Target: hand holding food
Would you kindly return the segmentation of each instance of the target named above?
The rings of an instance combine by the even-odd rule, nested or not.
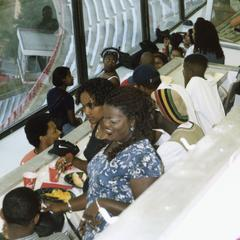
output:
[[[64,157],[60,157],[56,162],[56,167],[60,172],[64,172],[66,170],[71,166],[72,166],[72,161],[74,157],[71,153],[66,154]]]
[[[55,189],[50,193],[45,193],[44,195],[48,197],[56,198],[56,199],[64,201],[65,203],[69,201],[71,199],[71,195],[70,192],[61,190],[62,189]]]

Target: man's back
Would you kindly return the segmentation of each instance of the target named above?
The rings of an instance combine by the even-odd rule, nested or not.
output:
[[[204,134],[201,128],[196,124],[189,121],[178,126],[178,127],[172,134],[170,139],[162,144],[158,147],[157,151],[161,158],[165,167],[165,172],[166,172],[171,168],[178,162],[182,160],[186,155],[189,150],[186,147],[182,142],[183,138],[189,145],[193,145],[197,143],[204,135]]]
[[[216,84],[214,84],[200,77],[192,77],[186,87],[186,90],[190,97],[197,117],[198,119],[199,124],[205,133],[207,133],[214,125],[218,123],[223,119],[225,115],[224,111],[223,106],[218,93]]]

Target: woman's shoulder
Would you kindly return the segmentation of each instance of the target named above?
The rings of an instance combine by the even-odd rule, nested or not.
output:
[[[154,149],[152,145],[148,139],[142,139],[138,141],[129,146],[131,151],[135,151],[134,150],[142,152],[141,151],[144,153],[151,151]]]

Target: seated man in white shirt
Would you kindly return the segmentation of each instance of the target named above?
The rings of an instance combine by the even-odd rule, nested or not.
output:
[[[184,98],[174,89],[170,85],[162,86],[152,94],[152,98],[155,100],[160,112],[165,118],[167,120],[178,125],[177,129],[171,134],[170,138],[166,141],[159,144],[157,151],[161,158],[163,162],[166,172],[177,162],[184,158],[187,153],[189,149],[187,144],[192,145],[197,143],[204,135],[203,131],[197,124],[190,121],[188,114],[187,106],[185,103]]]
[[[207,81],[204,77],[206,70],[208,66],[208,61],[203,55],[197,54],[191,54],[184,59],[183,69],[183,73],[185,81],[186,90],[192,102],[199,125],[203,130],[206,134],[213,126],[217,124],[223,119],[225,115],[223,106],[218,92],[216,83],[212,81]]]

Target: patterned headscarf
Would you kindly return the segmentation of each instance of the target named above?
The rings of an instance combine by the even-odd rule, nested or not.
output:
[[[166,88],[164,89],[159,89],[154,92],[154,94],[155,100],[160,111],[165,118],[174,123],[181,124],[188,121],[188,117],[187,110],[186,106],[181,96],[175,91],[171,89]]]

